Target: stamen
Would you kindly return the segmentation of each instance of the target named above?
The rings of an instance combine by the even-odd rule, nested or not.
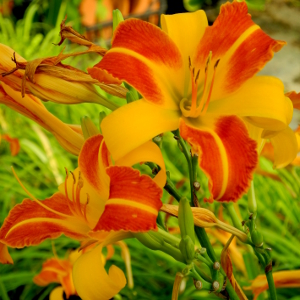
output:
[[[78,182],[76,188],[76,206],[75,206],[77,211],[78,211],[79,214],[83,216],[83,214],[81,208],[80,196],[80,192],[83,186],[83,182],[84,183],[82,178],[81,177],[81,173],[79,170]]]
[[[188,57],[189,63],[189,70],[191,67],[191,61],[190,56]]]
[[[196,75],[195,82],[196,83],[199,77],[200,73],[200,69],[199,69]]]
[[[87,221],[86,213],[87,205],[89,204],[90,198],[88,193],[86,193],[87,197],[87,200],[83,208],[83,215],[85,220]]]
[[[37,200],[25,187],[22,183],[14,170],[14,169],[15,168],[11,167],[13,173],[18,182],[22,188],[29,197],[30,198],[34,201],[39,205],[45,209],[57,215],[68,218],[70,216],[54,210],[47,206],[42,203],[42,201]]]
[[[74,210],[73,205],[74,205],[72,199],[71,201],[68,194],[67,183],[68,177],[69,177],[67,168],[65,167],[66,172],[65,185],[65,195],[67,200],[67,204],[69,208],[73,215],[76,215],[76,211]],[[74,180],[74,175],[71,171],[71,173],[73,176],[73,182]]]
[[[75,188],[76,180],[75,176],[71,170],[70,172],[73,177],[73,181],[72,192],[72,198],[71,202],[74,202],[75,204],[74,192]]]
[[[205,106],[202,111],[201,114],[205,114],[208,108],[208,107],[210,100],[212,92],[215,76],[217,67],[219,63],[220,59],[218,59],[215,64],[214,67],[214,71],[211,84],[210,87],[210,88],[207,100]]]

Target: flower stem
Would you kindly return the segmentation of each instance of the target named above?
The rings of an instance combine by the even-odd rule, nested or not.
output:
[[[269,287],[270,296],[271,300],[277,300],[277,297],[275,285],[272,272],[272,268],[271,270],[266,271],[266,275]]]
[[[227,211],[231,219],[234,226],[238,229],[244,232],[244,230],[240,220],[237,214],[232,202],[228,202],[230,203],[223,204],[223,206]]]

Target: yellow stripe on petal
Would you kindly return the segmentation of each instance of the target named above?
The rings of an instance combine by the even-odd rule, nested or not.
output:
[[[180,112],[172,110],[162,109],[158,106],[150,104],[143,100],[139,100],[131,103],[120,108],[109,115],[102,121],[101,126],[105,141],[106,144],[114,160],[118,160],[128,153],[161,133],[177,129],[179,125]]]
[[[114,205],[123,206],[134,207],[145,211],[152,214],[157,215],[157,210],[147,205],[142,204],[135,201],[126,200],[122,199],[111,199],[107,202],[106,206]]]

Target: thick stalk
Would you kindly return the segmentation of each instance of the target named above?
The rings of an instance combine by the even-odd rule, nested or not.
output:
[[[267,270],[266,275],[269,287],[270,296],[271,300],[277,300],[276,288],[275,285],[273,277],[272,270],[268,271]]]

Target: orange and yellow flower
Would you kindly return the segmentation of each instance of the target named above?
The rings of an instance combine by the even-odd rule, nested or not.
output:
[[[181,136],[191,144],[193,151],[199,154],[199,165],[209,179],[210,201],[236,201],[247,189],[257,162],[256,142],[249,137],[247,124],[261,129],[261,133],[285,130],[292,117],[292,103],[284,94],[283,84],[277,78],[254,75],[272,58],[273,54],[281,49],[285,42],[274,40],[264,33],[251,19],[245,2],[235,2],[222,5],[220,14],[213,26],[209,26],[204,11],[168,16],[163,15],[161,21],[162,29],[141,20],[130,19],[120,23],[115,32],[112,42],[112,47],[98,64],[88,70],[91,76],[102,82],[126,82],[138,90],[144,98],[117,109],[104,120],[101,126],[108,148],[115,160],[162,132],[179,129]],[[122,123],[122,127],[114,125]]]
[[[129,232],[142,232],[156,229],[156,219],[158,211],[162,204],[160,200],[165,179],[164,165],[160,149],[151,141],[138,148],[139,156],[134,151],[118,161],[113,165],[102,136],[99,134],[86,140],[83,146],[78,159],[78,168],[71,175],[67,175],[65,182],[59,186],[59,191],[49,198],[42,201],[36,199],[28,192],[29,196],[35,201],[27,199],[13,208],[4,222],[0,230],[0,242],[10,247],[19,248],[26,246],[37,245],[47,238],[56,238],[63,234],[71,238],[83,241],[105,241],[109,243],[127,236]],[[141,161],[152,161],[161,166],[162,171],[153,179],[146,175],[142,175],[130,166]]]

